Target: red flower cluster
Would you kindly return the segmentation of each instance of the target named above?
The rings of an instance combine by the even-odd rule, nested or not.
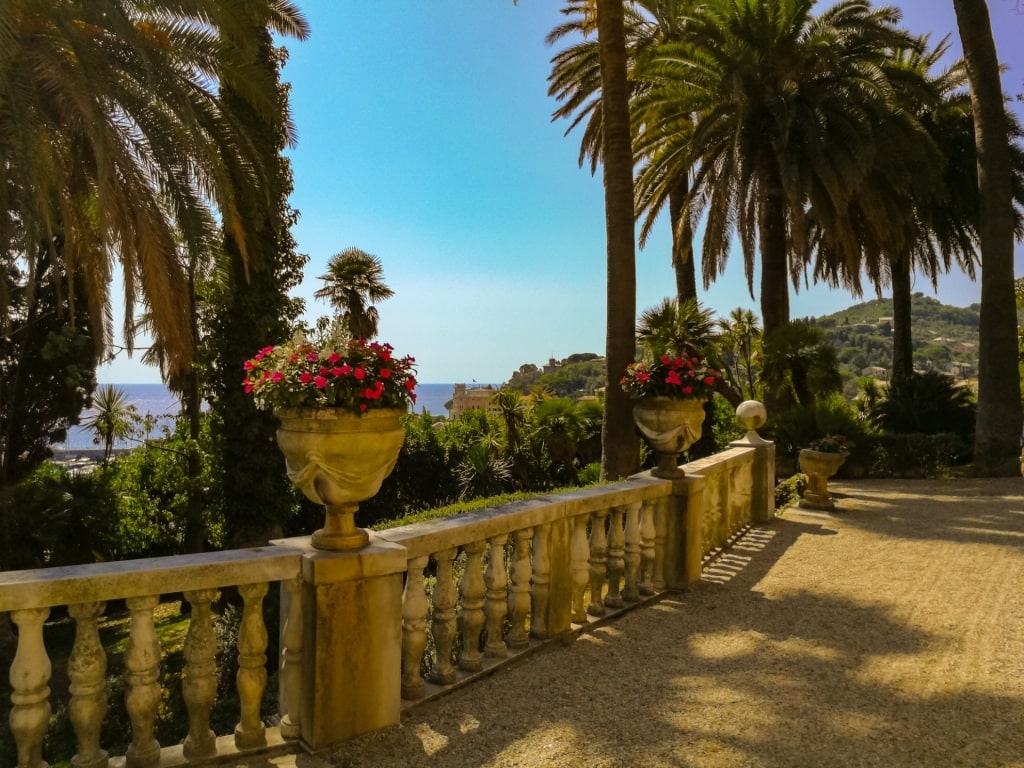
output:
[[[301,340],[278,346],[266,346],[243,365],[246,374],[243,384],[246,393],[252,394],[258,407],[269,409],[284,407],[342,407],[359,414],[371,408],[407,408],[416,401],[414,361],[412,357],[394,358],[392,345],[355,338],[343,349],[318,349],[308,342]]]
[[[634,399],[653,396],[665,396],[677,399],[706,399],[710,397],[722,375],[699,358],[677,357],[662,355],[652,363],[636,362],[630,364],[620,382],[622,389]]]

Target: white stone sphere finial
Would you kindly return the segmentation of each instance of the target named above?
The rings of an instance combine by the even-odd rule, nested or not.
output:
[[[744,440],[748,443],[754,445],[762,445],[769,442],[760,437],[756,431],[766,423],[767,413],[765,406],[761,402],[754,400],[746,400],[736,407],[736,414],[737,420],[741,427],[747,431]]]

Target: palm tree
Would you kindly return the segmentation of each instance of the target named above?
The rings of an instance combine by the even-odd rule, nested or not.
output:
[[[717,361],[715,324],[711,311],[703,308],[697,301],[689,300],[682,302],[666,297],[661,303],[642,311],[636,330],[636,338],[647,356],[654,358],[664,354],[706,357]]]
[[[818,397],[841,390],[842,380],[839,370],[836,351],[825,339],[821,329],[804,322],[791,322],[765,334],[761,373],[761,382],[768,396],[781,406],[813,406]]]
[[[93,398],[91,413],[82,423],[83,428],[94,430],[94,443],[104,445],[104,464],[108,463],[116,441],[123,440],[135,436],[139,419],[137,408],[131,403],[125,391],[112,385],[102,385],[97,390]]]
[[[134,333],[132,304],[141,294],[153,313],[156,333],[175,365],[188,366],[193,352],[185,301],[186,281],[176,257],[178,237],[195,254],[211,253],[219,231],[209,201],[215,202],[224,225],[245,243],[236,203],[236,181],[259,188],[260,172],[243,129],[223,114],[216,89],[217,78],[229,73],[246,82],[246,98],[262,109],[270,102],[264,78],[241,75],[251,24],[302,37],[309,31],[297,8],[287,0],[270,0],[241,4],[207,0],[184,5],[164,0],[142,4],[120,0],[96,0],[87,3],[28,0],[5,10],[0,21],[4,53],[0,66],[0,161],[6,180],[0,187],[0,242],[13,242],[21,253],[33,253],[35,243],[50,247],[61,263],[73,316],[75,278],[84,280],[94,330],[102,329],[115,260],[121,265],[127,306],[125,328],[129,346]],[[96,334],[101,349],[107,338]]]
[[[318,278],[326,284],[315,293],[315,297],[328,300],[341,314],[344,325],[354,337],[370,339],[377,335],[379,313],[373,303],[382,301],[392,296],[394,292],[385,284],[382,264],[378,258],[352,246],[336,254],[328,261],[328,272]]]
[[[751,294],[756,253],[760,249],[760,304],[766,334],[789,320],[788,280],[796,282],[810,255],[809,213],[820,206],[844,211],[878,139],[873,129],[877,116],[890,111],[892,88],[881,65],[892,48],[913,48],[914,40],[895,27],[900,15],[894,8],[873,9],[862,0],[844,0],[816,17],[810,14],[815,0],[712,0],[693,9],[681,41],[662,45],[634,75],[650,84],[638,107],[645,114],[665,116],[669,128],[677,124],[680,115],[695,115],[689,151],[669,153],[663,175],[695,167],[694,179],[685,203],[691,217],[706,216],[702,257],[703,277],[706,286],[724,269],[734,228],[738,232]],[[836,246],[856,247],[848,238],[836,238]]]
[[[601,140],[603,120],[599,45],[594,36],[596,29],[592,0],[570,0],[562,12],[569,20],[555,28],[545,39],[549,46],[565,38],[583,38],[552,57],[549,94],[562,102],[552,117],[572,119],[567,134],[579,125],[584,124],[578,161],[581,168],[587,159],[594,174],[601,159]],[[676,278],[676,294],[680,301],[697,296],[692,248],[692,229],[683,217],[682,199],[687,190],[688,176],[683,173],[669,178],[642,174],[636,180],[637,211],[647,211],[645,223],[640,235],[640,245],[644,245],[654,223],[665,202],[669,201],[672,235],[672,263]],[[662,43],[678,39],[692,0],[633,0],[624,4],[624,24],[627,53],[627,66],[631,67],[649,51]],[[643,86],[641,81],[629,78],[630,98],[634,99]],[[683,116],[683,126],[688,125],[689,116]],[[634,155],[640,148],[634,145]]]
[[[981,309],[979,336],[979,380],[977,421],[975,435],[975,465],[983,473],[1007,472],[1016,467],[1008,458],[1016,455],[1022,418],[1021,383],[1015,362],[1017,349],[1014,291],[1014,233],[1013,188],[1007,119],[1000,79],[1000,71],[986,0],[953,0],[970,83],[979,172],[979,191],[981,206],[979,229],[982,256]]]
[[[728,317],[717,322],[722,334],[719,341],[723,356],[723,371],[743,397],[750,399],[757,397],[755,359],[759,351],[762,332],[755,314],[750,310],[737,307],[731,311]]]
[[[601,71],[603,128],[601,133],[607,244],[606,365],[607,385],[602,440],[602,476],[606,479],[620,479],[633,473],[639,467],[639,443],[632,416],[632,403],[617,383],[635,353],[634,328],[636,309],[636,274],[633,207],[632,156],[623,0],[595,0]]]

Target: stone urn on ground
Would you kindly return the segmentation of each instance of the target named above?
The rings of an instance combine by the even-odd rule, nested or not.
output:
[[[399,418],[406,412],[401,409],[371,410],[360,416],[339,408],[279,408],[274,411],[282,424],[277,431],[277,442],[285,458],[288,477],[311,500],[324,506],[326,513],[325,526],[312,534],[312,545],[318,549],[342,551],[362,548],[368,544],[369,533],[355,525],[355,516],[359,503],[373,497],[395,466],[405,435]]]
[[[802,449],[799,454],[799,464],[801,471],[807,475],[808,480],[806,488],[799,503],[798,507],[826,511],[834,511],[836,506],[828,487],[828,479],[836,474],[846,459],[846,452],[826,452],[810,449]]]
[[[680,399],[663,396],[643,397],[634,404],[633,414],[635,423],[658,455],[658,465],[652,471],[653,476],[670,479],[682,477],[686,474],[678,465],[679,454],[687,449],[700,438],[705,415],[702,399]]]

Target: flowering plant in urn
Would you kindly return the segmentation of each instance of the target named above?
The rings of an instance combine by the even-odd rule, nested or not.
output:
[[[244,364],[245,376],[243,384],[246,392],[252,394],[257,407],[269,410],[286,407],[329,408],[343,408],[359,416],[372,409],[398,408],[405,410],[416,401],[414,361],[412,357],[395,358],[391,344],[355,338],[349,339],[338,331],[319,344],[308,341],[300,332],[288,343],[263,348]]]
[[[244,388],[261,408],[272,409],[280,422],[276,440],[285,458],[287,476],[308,498],[326,508],[326,525],[311,536],[314,548],[344,550],[363,548],[369,541],[369,532],[355,526],[354,519],[359,503],[375,495],[384,479],[393,469],[406,434],[400,420],[415,400],[414,360],[410,357],[395,358],[390,344],[351,338],[338,329],[320,343],[312,343],[299,333],[287,344],[265,347],[245,363]]]
[[[826,434],[825,436],[811,441],[809,446],[810,450],[825,453],[834,453],[845,454],[849,452],[849,443],[844,435],[836,435]]]
[[[699,439],[704,418],[703,402],[709,398],[722,375],[697,356],[662,354],[652,358],[650,362],[635,362],[630,364],[620,382],[622,389],[636,400],[633,411],[635,423],[658,455],[658,466],[652,471],[656,476],[669,478],[682,477],[683,471],[678,467],[677,456]]]
[[[709,366],[700,357],[672,356],[663,353],[651,362],[634,362],[628,365],[625,374],[620,381],[621,388],[634,399],[655,396],[661,396],[677,399],[705,400],[710,397],[721,377],[720,373]]]

